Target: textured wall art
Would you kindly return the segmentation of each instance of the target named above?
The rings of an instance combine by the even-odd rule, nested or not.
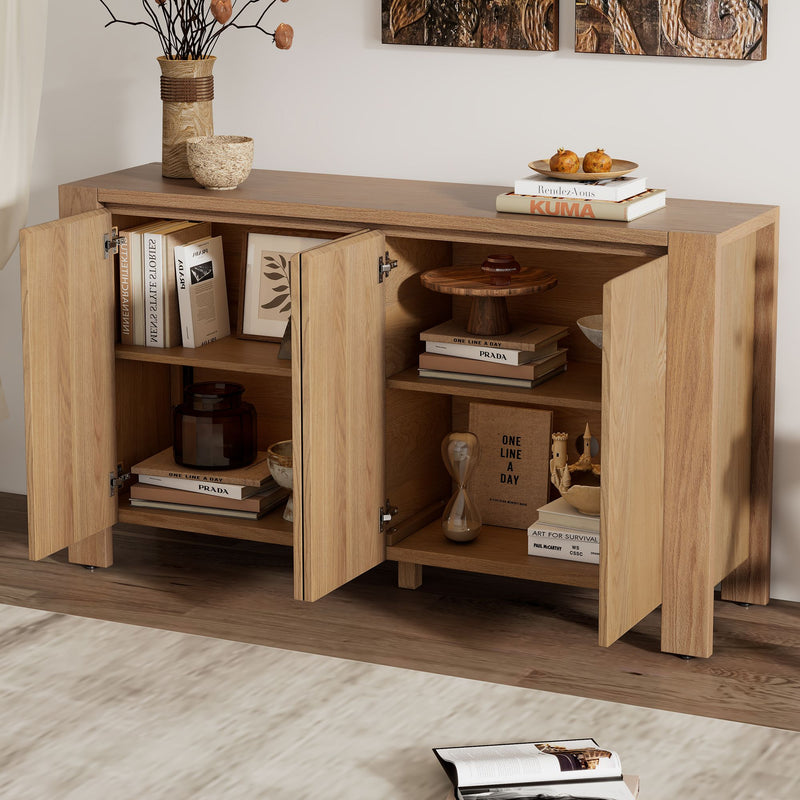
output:
[[[553,51],[558,49],[558,0],[382,0],[382,42],[389,44],[399,44]]]
[[[576,52],[698,57],[746,60],[762,60],[766,58],[767,0],[576,0]]]

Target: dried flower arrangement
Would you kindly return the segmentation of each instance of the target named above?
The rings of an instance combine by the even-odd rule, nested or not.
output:
[[[223,32],[231,28],[257,30],[272,38],[277,48],[285,50],[292,46],[293,30],[289,24],[280,23],[273,32],[261,27],[265,15],[278,0],[242,0],[237,10],[237,0],[141,0],[147,20],[126,20],[117,17],[106,0],[99,0],[112,18],[105,27],[118,23],[135,26],[142,25],[156,32],[165,57],[171,59],[201,59],[209,57]]]

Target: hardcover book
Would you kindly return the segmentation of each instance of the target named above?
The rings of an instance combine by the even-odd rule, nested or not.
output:
[[[212,505],[198,504],[194,502],[178,502],[159,500],[154,500],[141,497],[141,492],[134,494],[133,489],[139,486],[141,490],[157,490],[161,488],[156,486],[144,486],[136,484],[131,491],[131,506],[174,511],[248,519],[259,519],[284,502],[290,493],[289,490],[275,485],[251,497],[239,501],[233,500],[227,502],[245,504],[258,499],[258,504],[254,509],[230,507],[221,504],[225,502],[225,498],[207,498],[203,495],[196,494],[174,490],[164,489],[164,491],[172,491],[185,498],[196,497],[204,499],[212,499],[216,502]]]
[[[159,485],[153,485],[138,483],[131,486],[130,494],[131,498],[151,502],[167,503],[245,512],[264,512],[270,509],[275,497],[280,496],[279,500],[289,494],[271,479],[253,494],[245,498],[241,499],[183,491]]]
[[[638,195],[621,201],[587,200],[540,196],[530,196],[508,193],[498,195],[496,199],[496,211],[504,212],[586,219],[599,219],[615,221],[631,221],[658,210],[666,206],[666,192],[662,189],[650,189]]]
[[[455,372],[418,368],[418,375],[423,378],[430,378],[505,386],[520,388],[533,388],[566,371],[566,364],[553,369],[534,379],[516,378],[511,378],[499,376],[481,375],[470,372]]]
[[[127,345],[145,346],[145,332],[145,311],[144,276],[142,254],[142,232],[157,223],[149,222],[120,232],[119,258],[121,343]]]
[[[613,751],[600,747],[594,739],[573,739],[543,742],[472,746],[449,748],[437,748],[433,751],[452,783],[455,800],[504,800],[556,797],[561,798],[588,798],[606,800],[636,800],[623,777],[619,756]]]
[[[535,174],[531,174],[515,181],[514,193],[518,195],[560,197],[571,199],[621,201],[646,191],[646,178],[626,175],[614,179],[585,181],[571,181]]]
[[[548,410],[474,402],[469,404],[469,430],[478,437],[481,453],[470,482],[468,493],[479,510],[484,524],[527,529],[536,509],[547,500],[549,488],[549,463],[552,411]]]
[[[230,330],[225,271],[221,236],[197,240],[184,245],[177,245],[174,250],[174,257],[182,342],[184,347],[195,348],[230,335]]]
[[[568,327],[530,322],[514,326],[509,333],[488,337],[476,336],[466,332],[464,324],[452,319],[421,332],[420,339],[426,342],[438,342],[472,346],[529,352],[542,354],[556,350],[560,339],[568,335]]]
[[[566,349],[559,349],[555,353],[542,357],[537,360],[517,365],[476,360],[471,360],[449,355],[443,355],[433,352],[426,352],[419,355],[419,367],[424,369],[463,373],[468,372],[473,374],[529,380],[533,380],[543,376],[566,363]]]
[[[563,496],[546,504],[538,509],[538,522],[569,529],[599,533],[600,527],[600,516],[584,514],[575,509]]]
[[[131,471],[139,476],[140,482],[200,493],[211,496],[241,499],[257,493],[272,479],[267,462],[267,453],[259,450],[255,461],[246,467],[230,470],[200,470],[183,467],[174,461],[173,451],[170,447],[133,466]]]
[[[528,554],[532,556],[538,556],[563,560],[581,561],[593,564],[600,564],[600,545],[598,536],[584,532],[577,532],[564,533],[548,531],[535,524],[528,531]]]

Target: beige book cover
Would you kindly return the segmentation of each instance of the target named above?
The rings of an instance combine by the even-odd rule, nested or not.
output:
[[[195,348],[230,335],[229,315],[222,241],[220,236],[197,240],[174,248],[174,256],[180,316],[182,343],[184,347]]]
[[[537,518],[537,509],[548,501],[550,442],[552,427],[552,412],[547,410],[474,402],[469,405],[469,430],[478,437],[481,449],[479,462],[470,480],[468,493],[480,512],[484,524],[525,529]]]
[[[132,472],[138,474],[182,479],[200,482],[259,487],[264,485],[271,477],[268,464],[266,451],[259,451],[254,462],[248,466],[237,469],[223,470],[211,470],[185,467],[176,463],[174,459],[173,448],[170,447],[132,466]]]

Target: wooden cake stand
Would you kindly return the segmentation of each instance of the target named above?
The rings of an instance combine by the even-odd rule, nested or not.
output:
[[[508,333],[511,329],[506,297],[542,292],[554,288],[557,284],[557,278],[544,270],[530,267],[521,267],[512,256],[504,254],[489,255],[482,265],[448,267],[427,271],[421,275],[422,285],[429,289],[440,293],[473,297],[466,329],[468,333],[481,336],[493,336]]]

